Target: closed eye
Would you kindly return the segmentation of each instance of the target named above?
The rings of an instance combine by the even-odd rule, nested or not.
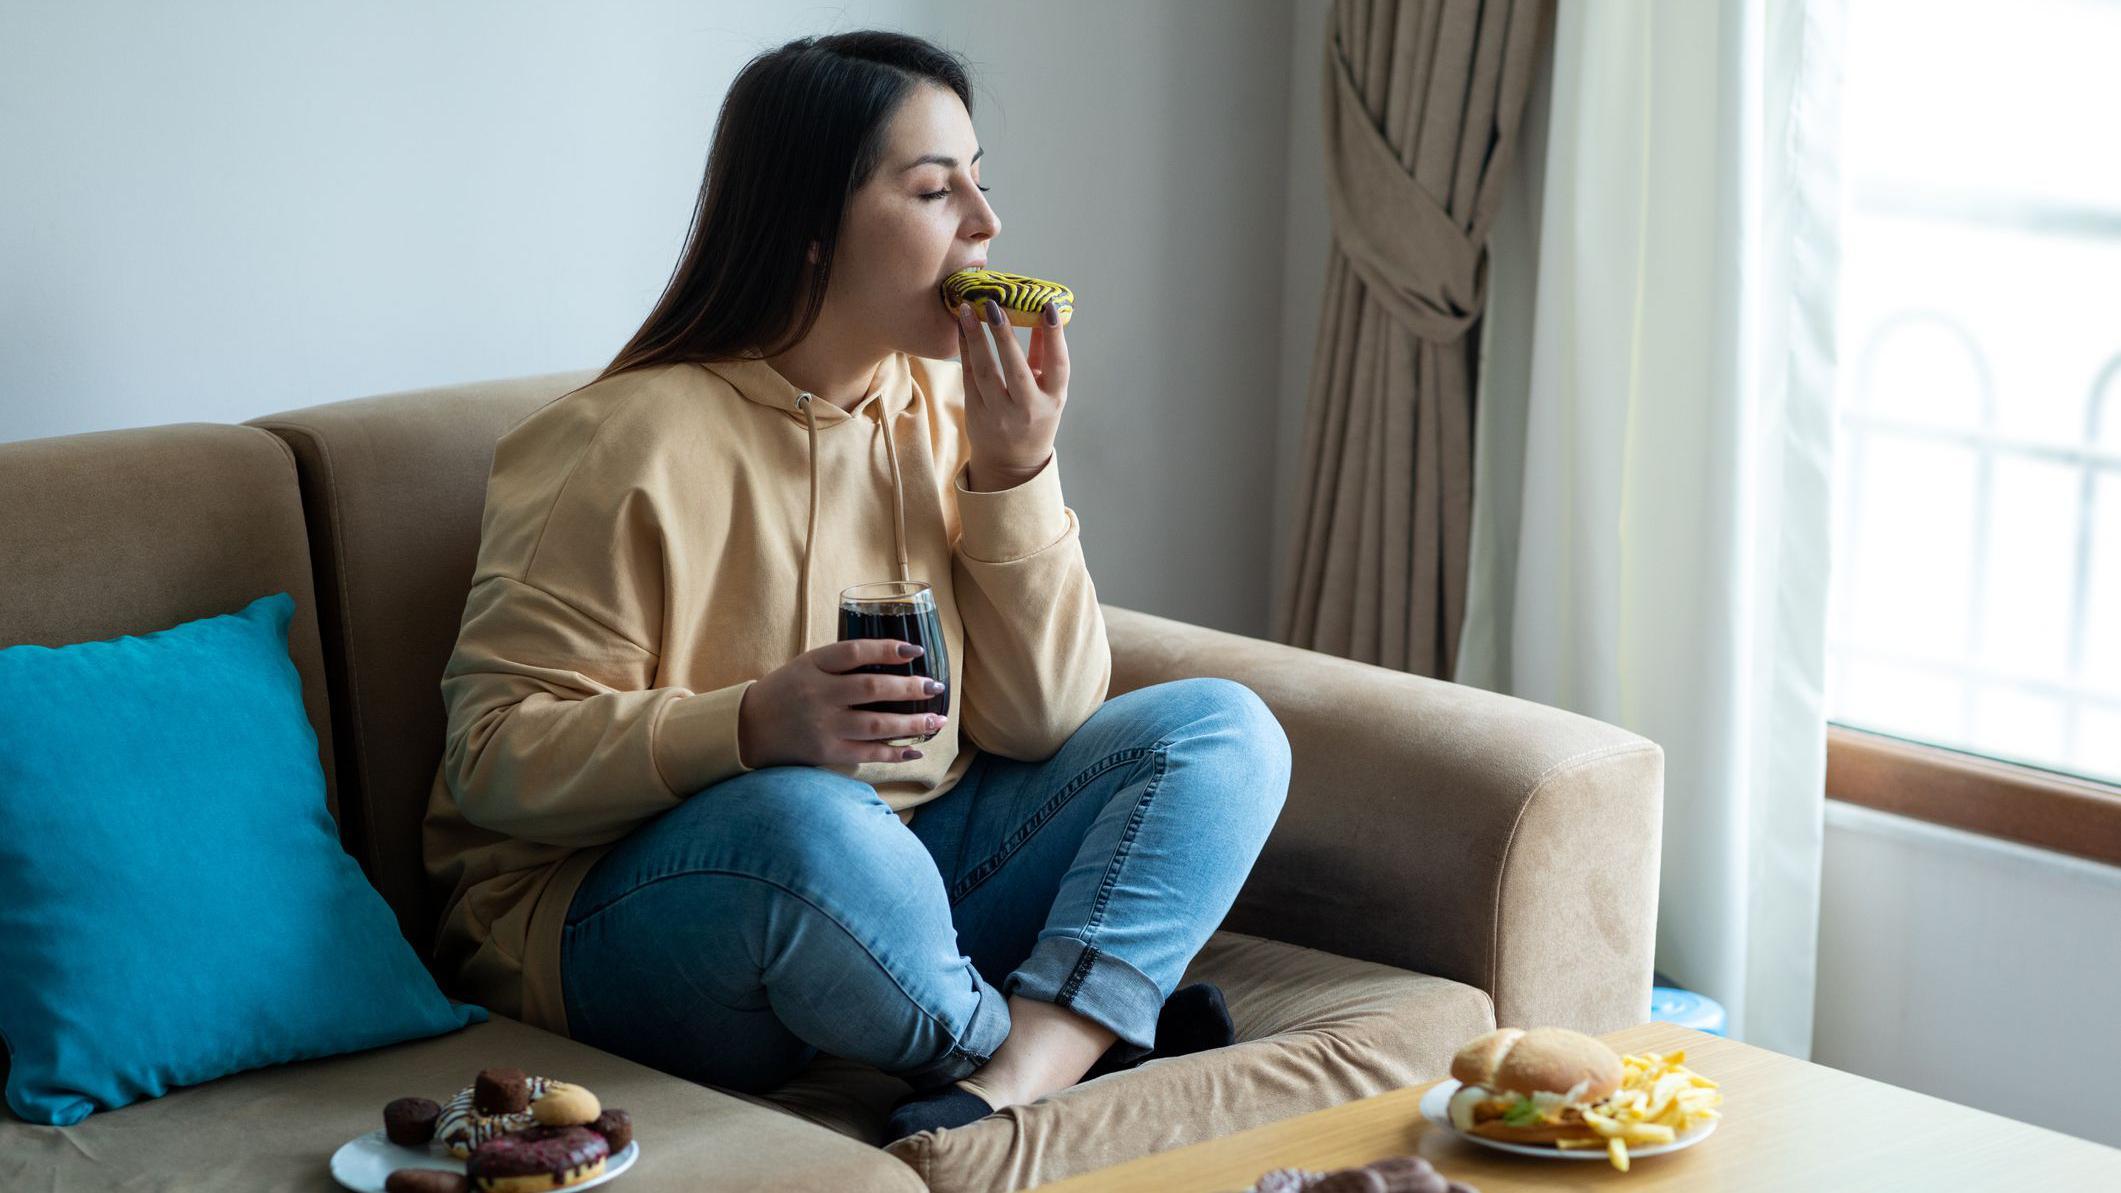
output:
[[[948,188],[924,194],[918,197],[929,201],[938,200],[954,192]],[[987,192],[991,190],[983,185],[976,188],[982,192]]]

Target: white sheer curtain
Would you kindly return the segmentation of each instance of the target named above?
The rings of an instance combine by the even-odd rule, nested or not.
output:
[[[1823,800],[1825,623],[1828,573],[1841,0],[1651,0],[1560,5],[1550,95],[1535,95],[1523,178],[1497,226],[1477,425],[1472,557],[1459,680],[1616,722],[1662,744],[1667,757],[1657,968],[1727,1007],[1733,1036],[1801,1057],[1810,1051]]]

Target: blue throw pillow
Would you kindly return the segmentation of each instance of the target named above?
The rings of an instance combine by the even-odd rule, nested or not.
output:
[[[286,643],[294,600],[284,591],[255,600],[238,613],[209,617],[148,634],[50,648],[26,645],[0,649],[0,1031],[11,1053],[5,1100],[26,1121],[56,1125],[242,1070],[430,1036],[487,1019],[483,1008],[446,999],[403,937],[389,908],[341,845],[327,807],[317,744]]]

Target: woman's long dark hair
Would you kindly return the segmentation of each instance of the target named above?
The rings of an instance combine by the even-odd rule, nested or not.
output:
[[[795,40],[751,60],[733,82],[720,111],[693,219],[679,262],[650,316],[598,378],[661,363],[778,355],[803,339],[820,316],[845,204],[880,165],[888,121],[916,86],[929,83],[949,88],[972,111],[968,72],[959,57],[917,37],[886,31],[857,31]],[[806,260],[810,242],[819,244],[819,261]]]

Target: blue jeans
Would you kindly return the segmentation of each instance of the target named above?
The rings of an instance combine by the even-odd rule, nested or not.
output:
[[[702,1083],[755,1093],[781,1085],[820,1051],[867,1063],[925,1089],[967,1076],[986,1063],[1010,1032],[1010,994],[1062,1005],[1116,1032],[1114,1060],[1129,1061],[1149,1051],[1160,1007],[1231,906],[1281,809],[1291,766],[1283,729],[1253,691],[1230,680],[1203,678],[1162,683],[1109,699],[1050,759],[1032,763],[981,753],[955,787],[902,823],[868,784],[815,766],[764,767],[713,785],[633,831],[594,866],[571,902],[562,937],[564,1001],[571,1035],[589,1044]]]

